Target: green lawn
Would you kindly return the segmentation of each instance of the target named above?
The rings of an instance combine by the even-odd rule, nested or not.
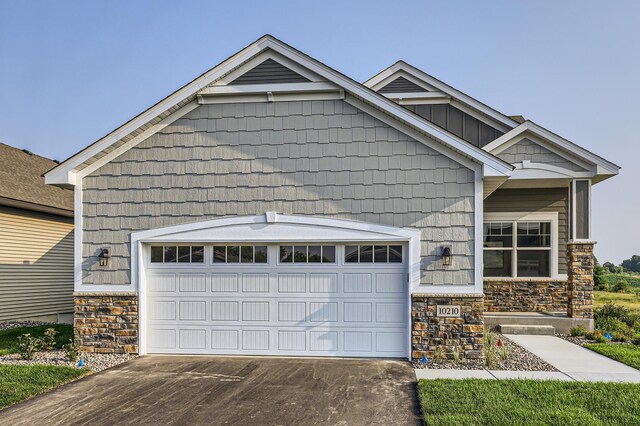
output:
[[[505,425],[509,424],[526,425],[623,425],[640,424],[640,384],[544,381],[524,380],[490,380],[468,379],[466,380],[420,380],[418,386],[419,398],[424,420],[427,425]]]
[[[640,370],[640,346],[625,344],[620,344],[602,343],[600,344],[597,343],[593,344],[586,344],[583,346],[603,355],[623,363]]]
[[[56,337],[56,346],[60,347],[64,344],[68,343],[69,339],[73,339],[73,326],[65,324],[51,324],[41,326],[17,328],[5,330],[0,330],[0,355],[4,355],[17,352],[17,340],[19,336],[25,333],[29,333],[34,337],[41,338],[47,328],[54,328],[59,333]]]
[[[623,306],[628,309],[634,312],[640,313],[640,296],[636,296],[635,293],[623,293],[599,291],[594,291],[595,304],[595,308],[599,308],[608,303],[612,303]]]
[[[91,371],[87,369],[79,369],[68,367],[37,365],[0,365],[0,409],[4,408],[23,400],[39,394],[43,392],[88,374]]]

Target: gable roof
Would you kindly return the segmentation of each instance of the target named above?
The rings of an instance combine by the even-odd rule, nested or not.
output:
[[[589,164],[594,165],[594,184],[607,178],[618,174],[620,169],[619,166],[564,138],[544,128],[529,120],[525,120],[523,123],[492,142],[483,147],[483,149],[495,154],[502,152],[510,146],[514,141],[519,140],[521,136],[529,134],[541,139],[561,152],[566,152]]]
[[[430,86],[441,92],[454,100],[494,121],[497,124],[506,127],[505,132],[519,124],[512,118],[498,111],[462,92],[445,83],[417,68],[401,60],[395,63],[364,82],[363,84],[373,90],[378,91],[399,76],[411,80]]]
[[[57,164],[55,161],[5,144],[0,143],[0,204],[40,211],[46,211],[71,217],[73,213],[73,191],[46,185],[43,174]]]
[[[443,148],[484,166],[486,175],[508,176],[511,172],[512,166],[489,153],[468,143],[452,134],[425,120],[412,112],[346,76],[269,35],[265,35],[239,52],[227,59],[123,125],[66,160],[45,174],[46,183],[58,185],[75,185],[77,176],[82,177],[88,167],[99,161],[108,161],[138,143],[176,119],[181,109],[188,112],[198,106],[196,99],[200,92],[211,89],[210,85],[228,75],[259,55],[273,52],[293,64],[297,64],[327,82],[334,84],[353,98],[370,106],[433,140]]]

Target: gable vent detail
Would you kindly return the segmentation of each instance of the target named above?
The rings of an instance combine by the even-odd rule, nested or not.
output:
[[[272,59],[268,59],[234,80],[229,84],[234,85],[261,84],[276,83],[290,83],[309,82],[310,80],[279,63]]]
[[[377,91],[380,93],[406,93],[425,92],[429,91],[427,89],[423,88],[403,77],[399,77],[394,80]]]

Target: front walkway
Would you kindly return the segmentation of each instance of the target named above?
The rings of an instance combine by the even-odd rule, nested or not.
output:
[[[468,378],[491,379],[524,379],[578,381],[603,382],[619,382],[640,383],[640,371],[575,344],[554,336],[512,335],[505,335],[511,340],[560,370],[557,372],[529,371],[470,370],[453,370],[419,369],[415,370],[417,379],[463,379]]]

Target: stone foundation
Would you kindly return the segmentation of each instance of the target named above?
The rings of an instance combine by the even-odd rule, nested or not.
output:
[[[567,244],[568,256],[569,297],[568,316],[574,318],[580,318],[593,319],[593,314],[594,295],[593,292],[594,286],[593,271],[594,267],[593,242],[571,242]]]
[[[523,278],[518,280],[484,280],[484,292],[485,296],[484,303],[486,312],[567,312],[568,304],[568,288],[566,280],[527,280]]]
[[[138,353],[138,297],[136,293],[74,293],[74,338],[81,351],[100,353]]]
[[[484,320],[483,311],[484,307],[483,296],[475,294],[462,295],[444,294],[440,295],[422,294],[413,294],[412,299],[412,359],[419,362],[424,354],[431,359],[438,348],[443,351],[445,357],[453,357],[454,351],[458,351],[461,358],[475,359],[483,357],[484,331]],[[437,305],[448,305],[461,306],[461,317],[440,317],[436,316]]]

